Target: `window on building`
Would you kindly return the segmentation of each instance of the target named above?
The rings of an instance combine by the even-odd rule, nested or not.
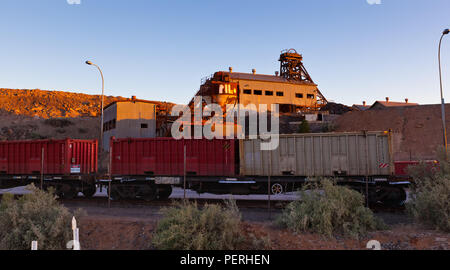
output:
[[[103,126],[103,131],[105,132],[116,128],[116,119],[114,119],[104,123]]]
[[[308,94],[307,97],[309,99],[314,99],[314,95],[312,94]]]
[[[262,90],[254,90],[254,95],[262,95]]]
[[[143,129],[147,129],[148,128],[148,124],[143,124],[145,123],[141,124],[141,128]]]
[[[265,95],[268,96],[273,96],[273,91],[265,91]]]
[[[250,94],[253,92],[249,89],[244,89],[243,92],[245,94]]]
[[[303,98],[303,94],[301,93],[296,93],[296,98]]]
[[[285,96],[284,95],[284,93],[280,91],[279,91],[275,94],[279,97]]]

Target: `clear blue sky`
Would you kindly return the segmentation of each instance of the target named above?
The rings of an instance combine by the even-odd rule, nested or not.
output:
[[[201,78],[232,66],[236,72],[250,72],[253,67],[261,74],[272,74],[279,68],[278,57],[281,49],[294,48],[303,54],[306,67],[326,98],[349,105],[366,100],[371,103],[389,96],[393,100],[402,100],[407,97],[413,102],[427,104],[440,102],[437,60],[437,47],[442,29],[450,27],[450,0],[382,0],[381,4],[369,5],[366,0],[314,0],[280,1],[246,0],[214,1],[190,0],[81,0],[81,5],[69,5],[66,0],[0,0],[0,88],[15,88],[60,90],[96,94],[101,86],[98,72],[83,62],[88,59],[100,65],[104,70],[107,94],[186,103],[198,90]],[[445,38],[442,50],[442,59],[446,97],[450,102],[450,35]]]

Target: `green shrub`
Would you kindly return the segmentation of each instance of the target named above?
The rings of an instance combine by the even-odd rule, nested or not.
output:
[[[335,234],[340,234],[357,238],[365,234],[369,231],[381,228],[385,225],[373,215],[372,211],[364,206],[364,196],[358,192],[342,186],[338,186],[334,184],[329,180],[323,180],[318,184],[305,186],[300,192],[300,199],[289,204],[278,220],[278,224],[288,228],[297,233],[304,232],[308,232],[317,233],[328,236]]]
[[[46,119],[44,122],[44,124],[51,126],[55,128],[62,128],[73,125],[74,123],[71,121],[67,119],[59,118],[54,118],[50,119]]]
[[[85,128],[79,128],[78,131],[80,134],[84,134],[88,133],[89,129]]]
[[[450,164],[441,155],[438,169],[431,169],[429,164],[423,163],[409,169],[409,173],[413,178],[413,184],[410,190],[410,201],[407,202],[406,207],[411,216],[418,222],[426,226],[448,232],[450,232]]]
[[[334,124],[330,123],[324,123],[322,126],[322,132],[326,133],[331,132],[337,131],[336,130],[336,128]]]
[[[37,133],[33,133],[35,132],[31,133],[29,137],[31,138],[29,139],[39,140],[43,139],[47,139],[48,137],[41,135]]]
[[[168,208],[162,210],[163,216],[162,220],[160,220],[153,238],[152,242],[155,248],[165,250],[233,250],[238,248],[243,242],[243,238],[240,234],[240,215],[235,203],[230,201],[225,208],[217,205],[206,205],[200,210],[196,203],[180,203]]]
[[[43,191],[32,185],[27,188],[33,193],[25,195],[17,200],[10,194],[4,194],[0,206],[0,250],[30,250],[32,241],[38,241],[38,250],[61,250],[66,248],[66,243],[71,240],[72,236],[71,223],[72,216],[68,209],[58,203],[52,193]]]
[[[296,132],[301,133],[310,133],[310,127],[308,121],[305,120],[304,119],[300,125],[299,124],[298,131]]]

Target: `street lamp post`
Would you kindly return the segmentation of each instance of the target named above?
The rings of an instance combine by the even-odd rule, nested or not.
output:
[[[88,65],[96,66],[99,71],[102,79],[102,89],[101,108],[101,113],[100,136],[100,145],[102,149],[103,147],[103,125],[104,117],[103,113],[104,103],[104,77],[102,71],[99,66],[89,61],[84,62]]]
[[[439,68],[440,84],[441,104],[442,117],[443,127],[443,133],[444,145],[446,153],[446,158],[447,156],[447,152],[448,148],[447,141],[446,122],[445,115],[445,103],[443,93],[442,73],[441,68],[441,46],[442,40],[444,36],[450,33],[450,29],[445,29],[442,34],[441,38],[440,39],[438,53]]]

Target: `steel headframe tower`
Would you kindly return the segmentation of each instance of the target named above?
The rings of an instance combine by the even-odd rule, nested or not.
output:
[[[280,76],[286,78],[287,80],[300,81],[314,83],[314,82],[309,74],[303,64],[303,59],[302,55],[297,52],[296,50],[291,48],[292,49],[282,51],[279,59],[280,63]],[[318,100],[322,105],[326,105],[327,101],[325,97],[322,94],[318,88],[317,91]]]
[[[298,54],[295,49],[290,49],[288,50],[284,50],[280,56],[280,76],[281,76],[289,80],[304,81],[314,83],[307,71],[302,62],[303,58],[302,55]]]

